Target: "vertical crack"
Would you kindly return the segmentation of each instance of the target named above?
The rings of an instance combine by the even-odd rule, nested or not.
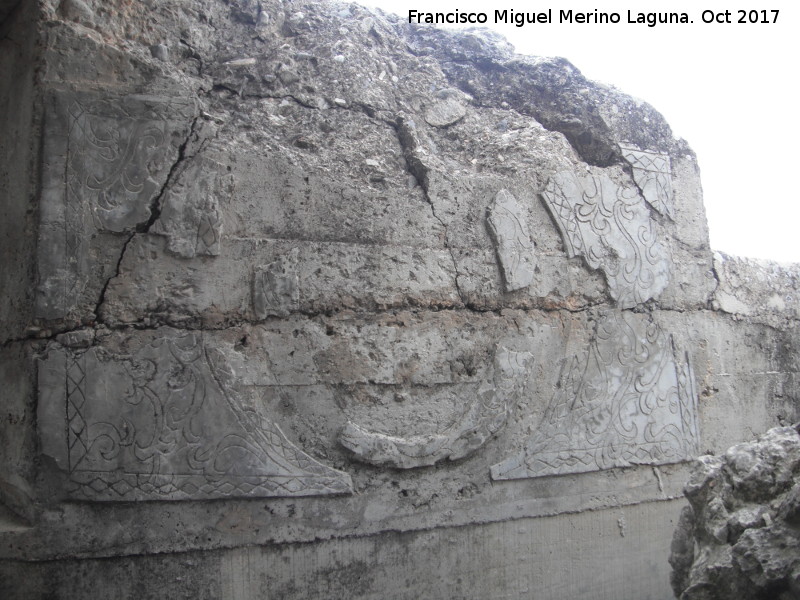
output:
[[[191,140],[196,134],[196,129],[199,117],[195,116],[192,120],[188,134],[178,149],[178,155],[175,161],[170,168],[162,186],[151,202],[150,207],[150,215],[147,221],[136,226],[134,233],[148,233],[153,224],[157,221],[161,214],[163,199],[169,186],[173,183],[177,176],[179,168],[185,160],[196,155],[197,151],[190,156],[187,153],[187,148]]]
[[[196,127],[198,123],[199,117],[195,116],[192,121],[186,137],[178,148],[178,154],[167,175],[161,188],[150,203],[150,214],[147,220],[136,225],[122,246],[113,274],[107,278],[101,290],[94,308],[95,320],[102,322],[100,311],[105,301],[106,295],[112,281],[120,275],[121,266],[128,248],[135,236],[141,233],[148,233],[153,224],[157,221],[161,214],[163,200],[168,188],[174,181],[178,174],[179,167],[189,157],[187,150],[192,137],[196,135]]]
[[[459,281],[460,275],[457,260],[450,241],[448,226],[441,217],[437,214],[435,205],[429,193],[430,179],[430,169],[421,159],[418,152],[419,141],[414,130],[414,122],[399,116],[397,123],[388,123],[395,129],[402,151],[403,156],[408,170],[419,182],[425,198],[431,209],[432,216],[439,222],[445,232],[445,246],[449,253],[453,265],[455,289],[463,306],[467,307],[468,303]]]

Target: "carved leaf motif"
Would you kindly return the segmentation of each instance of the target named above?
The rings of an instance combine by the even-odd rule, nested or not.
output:
[[[558,387],[537,430],[526,443],[523,451],[492,467],[492,476],[495,480],[526,478],[606,469],[641,464],[656,465],[692,459],[697,451],[696,397],[689,379],[691,368],[685,355],[683,363],[676,358],[671,336],[666,335],[656,324],[644,322],[642,317],[613,311],[605,315],[598,324],[587,355],[583,360],[575,357],[565,361]]]
[[[187,138],[190,120],[196,111],[194,102],[185,98],[67,92],[47,94],[43,150],[38,253],[39,282],[36,300],[36,314],[44,318],[84,318],[96,303],[99,281],[111,274],[101,272],[109,265],[97,257],[105,257],[122,240],[105,234],[131,231],[149,221],[152,205],[166,182],[172,162],[177,159],[179,141]]]
[[[59,347],[53,348],[42,366],[43,386],[58,387],[60,364],[66,365],[68,386],[64,389],[67,418],[66,440],[55,450],[58,463],[65,464],[60,456],[66,456],[73,497],[97,500],[169,500],[239,496],[295,496],[351,492],[350,476],[322,465],[295,447],[273,422],[258,420],[244,409],[235,390],[233,376],[221,353],[206,347],[197,335],[181,337],[169,337],[154,341],[131,356],[112,356],[94,347],[82,354]],[[57,419],[64,419],[64,408],[45,403],[39,408],[44,430],[58,430]],[[119,395],[106,397],[106,390],[123,390]]]
[[[151,201],[161,188],[155,178],[163,167],[163,156],[169,144],[168,131],[170,127],[168,123],[91,114],[80,104],[75,103],[70,111],[74,121],[71,129],[68,179],[72,179],[71,188],[77,195],[73,202],[87,202],[91,207],[98,229],[119,232],[132,228],[148,219]]]
[[[582,256],[590,268],[603,270],[611,294],[620,308],[630,308],[638,304],[658,297],[668,284],[670,275],[670,258],[667,249],[658,239],[656,226],[642,198],[632,190],[620,187],[604,174],[579,178],[570,172],[561,172],[551,178],[542,194],[543,199],[562,235],[568,256]]]

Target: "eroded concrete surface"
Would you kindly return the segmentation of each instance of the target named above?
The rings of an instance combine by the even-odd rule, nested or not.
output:
[[[517,56],[506,42],[480,30],[456,34],[415,26],[350,4],[245,0],[142,3],[92,0],[24,1],[0,9],[0,76],[13,84],[0,92],[2,179],[8,218],[3,220],[2,419],[0,423],[0,564],[4,597],[328,597],[387,597],[552,598],[666,598],[670,595],[667,553],[690,460],[798,418],[797,269],[714,255],[710,249],[695,155],[651,106],[585,79],[568,61]]]

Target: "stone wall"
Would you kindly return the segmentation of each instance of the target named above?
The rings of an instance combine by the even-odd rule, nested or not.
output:
[[[486,32],[444,33],[346,4],[239,0],[163,1],[25,0],[0,12],[0,71],[13,84],[0,93],[3,110],[4,278],[0,500],[0,586],[6,597],[413,598],[669,598],[668,556],[689,460],[798,418],[797,270],[711,254],[695,155],[651,106],[587,80],[566,60],[523,57]]]

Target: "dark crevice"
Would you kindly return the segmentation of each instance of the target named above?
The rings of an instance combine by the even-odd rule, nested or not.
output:
[[[101,321],[100,310],[105,300],[105,297],[109,286],[112,280],[119,276],[122,263],[128,247],[130,243],[136,235],[136,232],[132,232],[128,237],[122,247],[112,276],[107,278],[101,290],[96,304],[94,309],[95,321]]]
[[[20,11],[25,0],[18,0],[14,5],[4,11],[0,12],[0,42],[9,39],[9,35],[14,23],[14,20],[18,11]]]
[[[435,205],[429,193],[430,179],[430,170],[419,157],[417,150],[419,143],[409,122],[401,116],[396,124],[386,121],[393,128],[397,135],[407,169],[418,181],[435,220],[439,222],[443,229],[445,237],[445,247],[449,253],[453,264],[455,289],[464,307],[470,306],[460,285],[458,263],[450,241],[448,227],[442,218],[437,214]]]
[[[161,213],[163,199],[169,186],[174,182],[179,167],[183,164],[186,159],[191,157],[187,155],[187,148],[192,137],[196,135],[196,128],[198,123],[199,117],[195,116],[191,123],[189,132],[184,140],[178,149],[178,155],[175,161],[171,167],[158,194],[155,196],[150,205],[150,216],[147,221],[136,226],[135,233],[148,233],[153,224],[157,221]]]
[[[10,338],[0,344],[0,350],[5,349],[15,344],[34,342],[46,342],[54,340],[59,336],[84,331],[95,331],[100,330],[118,332],[151,331],[166,328],[182,331],[200,332],[205,331],[226,331],[244,327],[252,327],[270,323],[284,321],[284,317],[270,317],[266,319],[256,320],[241,318],[214,326],[198,323],[178,323],[168,319],[159,321],[158,316],[149,315],[140,321],[119,323],[99,322],[100,328],[90,325],[79,325],[71,328],[53,329],[45,336],[34,333],[21,337]],[[422,308],[403,306],[390,307],[384,310],[366,310],[362,312],[340,309],[313,311],[296,311],[290,314],[288,318],[297,317],[313,320],[323,318],[337,318],[344,313],[353,318],[367,318],[400,313],[410,313],[417,316],[427,313],[446,313],[492,314],[502,318],[502,312],[509,308],[526,314],[537,312],[547,314],[565,313],[573,315],[599,310],[611,309],[615,306],[606,302],[598,302],[577,308],[546,306],[522,307],[512,307],[502,306],[494,308],[478,307],[472,304],[466,304],[462,306],[439,306]],[[655,307],[658,312],[684,314],[690,309]],[[725,315],[732,318],[736,315],[723,311],[706,308],[694,310],[691,312],[706,312]],[[620,310],[636,313],[642,312],[637,306]],[[764,322],[765,327],[784,333],[786,331]]]
[[[714,310],[714,303],[716,298],[716,294],[721,284],[721,278],[717,270],[715,261],[712,253],[711,268],[711,272],[714,278],[715,282],[714,290],[709,293],[709,297],[707,302],[707,306],[708,310]],[[726,312],[724,311],[720,310],[720,312]]]
[[[94,311],[95,319],[102,323],[101,308],[105,301],[107,291],[112,281],[120,275],[121,266],[129,245],[137,234],[146,234],[161,215],[162,203],[168,188],[174,182],[179,168],[187,158],[187,148],[192,138],[196,133],[196,127],[199,119],[196,115],[192,121],[187,135],[178,149],[178,156],[171,166],[162,186],[151,202],[149,209],[150,213],[149,218],[145,222],[137,224],[123,245],[121,250],[113,273],[105,282],[100,292]]]

